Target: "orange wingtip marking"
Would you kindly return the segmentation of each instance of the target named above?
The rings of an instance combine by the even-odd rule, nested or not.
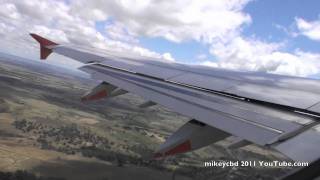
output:
[[[42,37],[36,34],[32,33],[30,33],[31,36],[40,43],[41,46],[45,46],[58,45],[58,44]]]
[[[40,46],[40,59],[44,59],[43,60],[47,58],[52,52],[52,50],[46,47],[49,46],[58,45],[58,44],[42,37],[36,34],[30,33],[30,34],[35,40],[39,42]]]

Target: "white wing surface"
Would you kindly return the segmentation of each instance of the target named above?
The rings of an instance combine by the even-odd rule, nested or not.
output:
[[[139,95],[148,101],[140,107],[146,107],[157,104],[162,105],[172,110],[187,116],[192,119],[173,134],[159,149],[155,156],[167,156],[194,150],[234,135],[239,140],[232,147],[240,147],[252,143],[277,150],[295,160],[304,161],[316,161],[320,156],[320,128],[319,124],[320,106],[320,81],[302,78],[252,72],[238,72],[206,67],[169,63],[155,59],[131,55],[127,55],[108,52],[103,54],[78,48],[60,45],[34,34],[30,34],[41,44],[41,58],[45,59],[50,53],[54,52],[76,60],[86,64],[79,69],[91,74],[93,78],[103,82],[83,97],[87,100],[114,96],[129,92]]]

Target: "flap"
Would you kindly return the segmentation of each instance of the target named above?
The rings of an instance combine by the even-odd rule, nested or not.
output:
[[[155,155],[155,158],[163,157],[165,156],[174,155],[178,153],[182,153],[190,151],[195,150],[226,138],[229,134],[216,128],[207,125],[196,120],[191,120],[180,128],[167,139],[166,142],[161,145],[159,149]]]
[[[104,82],[102,82],[90,91],[83,96],[82,96],[81,100],[84,101],[88,101],[97,100],[110,96],[111,94],[117,87],[114,86],[108,83]]]
[[[274,146],[274,148],[292,159],[298,161],[303,161],[312,162],[320,158],[320,125],[317,125],[283,142],[279,144]]]

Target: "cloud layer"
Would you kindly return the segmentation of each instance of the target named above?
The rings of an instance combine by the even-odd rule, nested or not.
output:
[[[123,52],[132,53],[148,56],[167,59],[170,61],[174,60],[170,53],[161,54],[142,47],[138,45],[135,36],[127,33],[123,25],[119,23],[115,23],[108,27],[105,27],[103,32],[98,31],[95,26],[97,20],[107,20],[107,16],[98,9],[92,9],[88,11],[86,16],[80,11],[76,11],[75,9],[79,2],[75,1],[68,4],[63,1],[51,1],[25,0],[23,1],[18,0],[14,1],[5,1],[0,3],[0,37],[2,41],[0,48],[8,51],[12,53],[27,55],[31,52],[35,52],[36,45],[28,35],[31,32],[37,33],[59,42],[85,46],[89,46],[97,48]],[[80,65],[76,63],[69,61],[69,64],[74,65]],[[66,60],[55,63],[58,63],[66,64]],[[81,9],[85,10],[88,8],[83,8],[85,4],[83,4]]]
[[[295,18],[296,25],[301,34],[311,39],[312,40],[320,41],[320,19],[315,21],[307,21],[302,18]]]
[[[113,17],[128,29],[132,34],[136,35],[152,37],[162,37],[175,42],[179,42],[191,39],[199,41],[210,42],[217,38],[222,38],[236,34],[240,26],[251,21],[250,16],[241,11],[248,2],[248,0],[232,0],[226,1],[218,0],[214,1],[210,0],[204,0],[200,1],[192,0],[161,1],[155,0],[148,0],[144,1],[134,0],[122,0],[118,1],[76,1],[73,8],[78,9],[84,6],[91,10],[80,11],[80,16],[85,17],[89,14],[93,15],[95,11],[104,12],[103,17]],[[223,21],[221,21],[221,17],[223,17]]]
[[[302,51],[297,49],[294,53],[289,53],[281,50],[285,45],[285,43],[271,43],[260,41],[256,39],[249,38],[237,37],[229,43],[223,44],[224,43],[212,45],[210,52],[217,57],[218,61],[214,62],[206,61],[202,64],[211,66],[239,70],[244,70],[265,72],[269,72],[279,74],[289,75],[300,76],[304,77],[319,73],[320,65],[320,54],[316,54]]]
[[[319,73],[320,54],[307,52],[298,49],[293,52],[286,51],[286,42],[269,42],[253,37],[245,37],[242,32],[246,28],[250,27],[253,18],[242,10],[251,0],[201,0],[177,0],[173,1],[157,0],[121,0],[117,1],[107,0],[94,0],[90,1],[80,0],[72,0],[67,2],[60,0],[55,1],[33,0],[5,0],[0,2],[0,37],[2,41],[0,48],[12,50],[21,54],[28,54],[35,51],[36,45],[26,34],[30,32],[38,33],[61,42],[123,52],[130,52],[152,57],[163,58],[170,61],[175,61],[170,53],[161,54],[142,47],[139,43],[139,37],[145,37],[149,38],[158,37],[183,45],[185,41],[194,41],[207,45],[214,60],[210,60],[206,54],[200,54],[195,61],[199,64],[232,69],[260,71],[282,74],[304,76],[308,76]],[[320,21],[307,21],[298,17],[293,19],[300,34],[316,41],[320,40]],[[70,63],[70,61],[62,60],[58,63]],[[97,28],[97,24],[103,25]]]

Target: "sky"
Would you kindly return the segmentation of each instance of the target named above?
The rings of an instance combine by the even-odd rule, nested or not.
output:
[[[161,0],[93,0],[89,1],[81,0],[58,0],[54,1],[34,0],[0,0],[0,51],[39,60],[39,45],[27,34],[31,32],[44,36],[61,44],[88,46],[98,49],[138,54],[144,56],[160,58],[164,61],[201,65],[245,71],[259,71],[271,73],[307,77],[320,78],[320,1],[314,0],[299,1],[295,0]],[[48,58],[49,63],[70,68],[76,68],[82,65],[74,61],[55,54]]]

